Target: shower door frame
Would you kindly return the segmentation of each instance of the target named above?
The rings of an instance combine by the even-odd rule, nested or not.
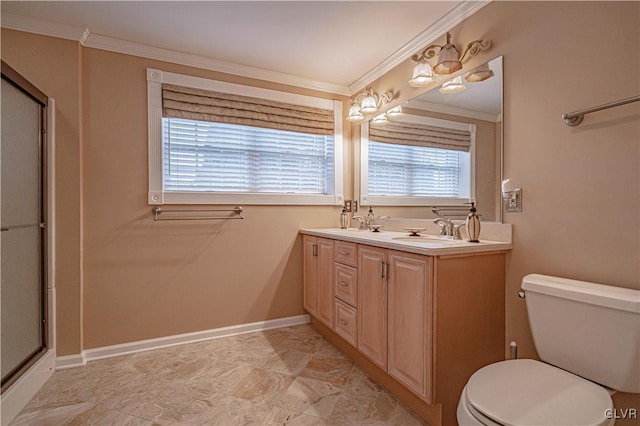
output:
[[[50,226],[48,214],[48,188],[47,127],[47,122],[49,103],[50,98],[2,60],[1,65],[2,78],[35,101],[40,107],[40,128],[39,153],[40,181],[40,210],[39,214],[41,226],[39,231],[40,245],[40,260],[41,324],[41,338],[40,347],[34,351],[21,363],[14,368],[7,376],[6,381],[2,381],[0,393],[4,393],[47,353],[49,347],[48,276],[49,267],[48,260],[48,249],[49,245],[47,228]]]

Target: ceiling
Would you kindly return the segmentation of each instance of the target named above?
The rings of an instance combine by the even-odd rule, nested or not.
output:
[[[403,59],[440,35],[456,23],[452,17],[463,6],[479,2],[439,1],[201,1],[3,1],[2,6],[2,26],[10,28],[17,18],[31,18],[32,22],[84,29],[93,36],[169,50],[298,78],[350,88],[349,93],[368,73],[403,53]],[[431,28],[431,40],[421,41]]]

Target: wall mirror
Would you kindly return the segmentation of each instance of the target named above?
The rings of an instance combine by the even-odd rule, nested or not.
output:
[[[388,117],[388,123],[375,123],[376,119],[361,124],[360,164],[359,183],[361,204],[375,206],[416,207],[440,206],[444,207],[459,206],[474,199],[483,220],[502,222],[500,187],[502,172],[502,56],[487,62],[494,75],[482,81],[468,82],[462,79],[465,88],[455,94],[442,94],[437,86],[402,105],[403,114],[398,117]]]

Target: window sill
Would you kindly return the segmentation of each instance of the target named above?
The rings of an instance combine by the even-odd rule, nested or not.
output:
[[[342,195],[322,195],[300,194],[278,194],[256,193],[228,193],[176,192],[149,192],[148,205],[181,204],[192,204],[196,205],[207,204],[216,204],[237,205],[241,204],[250,205],[342,205],[344,200]]]
[[[417,206],[421,207],[432,206],[460,206],[465,203],[469,203],[469,198],[441,197],[405,197],[383,196],[363,196],[361,198],[361,203],[364,207],[365,205],[378,206]]]

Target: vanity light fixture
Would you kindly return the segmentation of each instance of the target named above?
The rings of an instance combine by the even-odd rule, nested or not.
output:
[[[462,80],[462,76],[459,76],[444,83],[439,90],[440,93],[445,94],[453,94],[461,92],[467,89]]]
[[[371,122],[373,123],[371,124],[384,125],[385,125],[389,123],[389,121],[386,114],[383,114],[385,113],[374,116],[374,117]]]
[[[380,107],[385,104],[390,102],[393,98],[393,94],[390,92],[386,92],[381,95],[376,94],[371,87],[368,87],[351,99],[351,106],[346,120],[352,122],[357,123],[364,120],[364,114],[376,113]]]
[[[392,119],[397,118],[403,115],[403,113],[401,105],[392,108],[387,111],[385,115],[388,119]]]
[[[428,85],[434,81],[431,72],[440,75],[452,74],[462,69],[462,63],[470,57],[476,56],[482,50],[488,49],[491,45],[491,40],[475,40],[469,43],[461,54],[453,43],[451,43],[451,34],[447,32],[445,45],[430,45],[421,52],[413,55],[412,60],[417,63],[413,70],[413,74],[409,84],[414,87],[423,87]],[[432,69],[427,60],[436,57],[437,54],[437,63]]]
[[[364,116],[360,111],[360,105],[358,104],[352,104],[349,110],[348,117],[347,115],[346,120],[352,122],[356,123],[360,122],[364,120]]]
[[[488,63],[486,63],[474,69],[466,75],[464,79],[469,83],[476,82],[480,82],[488,79],[494,76],[494,72],[490,69]]]
[[[409,84],[413,87],[424,87],[434,82],[433,74],[433,70],[430,64],[426,60],[420,62],[414,67],[412,77],[409,81]]]
[[[372,121],[371,119],[372,124],[380,125],[384,125],[388,124],[395,119],[400,117],[404,115],[402,111],[402,107],[399,105],[390,109],[385,113],[379,114],[373,117]]]

